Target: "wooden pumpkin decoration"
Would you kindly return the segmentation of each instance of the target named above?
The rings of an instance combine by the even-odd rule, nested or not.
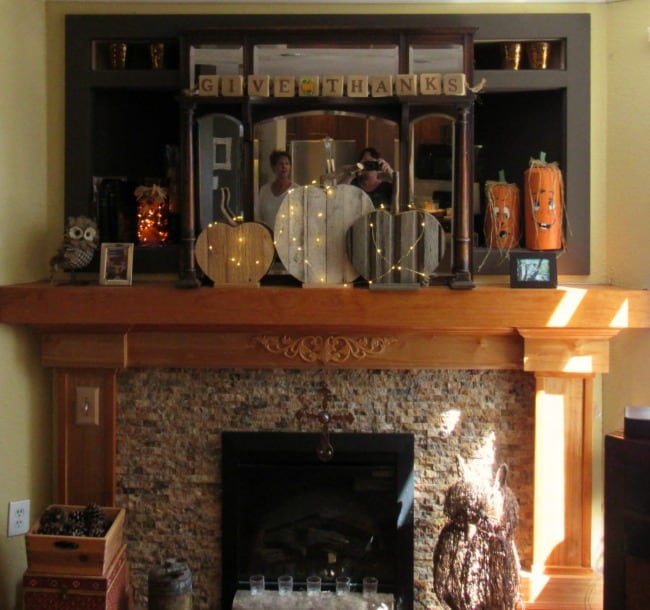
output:
[[[273,239],[269,229],[261,223],[249,222],[235,225],[215,222],[210,224],[199,234],[195,246],[195,256],[197,263],[206,276],[216,284],[237,285],[258,283],[270,268],[274,255]]]
[[[531,159],[529,168],[524,174],[524,194],[525,244],[527,248],[534,250],[560,250],[563,246],[563,185],[562,174],[556,163],[547,163],[543,151],[538,159]]]
[[[486,207],[484,221],[484,233],[487,247],[505,250],[519,246],[521,234],[520,205],[520,194],[519,187],[515,184],[506,182],[503,170],[499,174],[499,181],[487,181],[485,185]]]
[[[274,229],[275,247],[281,261],[290,274],[308,286],[349,283],[357,278],[358,274],[347,257],[345,243],[347,230],[358,219],[375,209],[371,200],[364,191],[352,185],[339,185],[325,189],[313,185],[291,189],[286,195],[278,210]]]
[[[404,285],[409,284],[416,286],[428,282],[429,277],[438,266],[444,254],[445,246],[444,232],[439,222],[433,215],[423,211],[410,211],[394,215],[382,210],[376,210],[354,223],[348,232],[348,247],[352,263],[362,277],[369,281],[371,286],[387,288],[392,284]]]

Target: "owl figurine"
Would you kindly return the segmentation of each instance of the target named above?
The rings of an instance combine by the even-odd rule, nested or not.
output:
[[[74,273],[85,268],[92,261],[99,244],[99,234],[96,222],[91,218],[84,216],[68,217],[63,242],[50,262],[50,281],[54,283],[54,276],[58,270],[71,272],[73,281],[75,280]]]

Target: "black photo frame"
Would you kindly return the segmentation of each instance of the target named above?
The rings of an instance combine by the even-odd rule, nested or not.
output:
[[[510,253],[510,284],[511,288],[557,288],[557,260],[555,252],[539,252],[529,251],[525,252]]]

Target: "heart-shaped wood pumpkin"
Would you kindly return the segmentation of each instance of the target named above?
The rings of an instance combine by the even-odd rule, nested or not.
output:
[[[382,210],[377,210],[355,222],[348,232],[348,250],[352,263],[361,276],[373,284],[420,284],[425,283],[438,266],[444,254],[445,248],[444,232],[438,220],[431,214],[421,211],[410,211],[395,215]]]
[[[228,224],[215,222],[208,225],[198,236],[195,246],[195,256],[197,263],[206,276],[217,284],[253,284],[259,282],[269,269],[274,257],[273,239],[269,229],[261,223],[249,222],[232,226]]]
[[[349,185],[338,185],[328,189],[312,186],[301,187],[290,190],[285,197],[277,213],[274,232],[275,246],[280,259],[290,274],[307,285],[341,284],[353,281],[358,275],[346,254],[346,232],[355,221],[374,210],[372,202],[367,194],[357,187]]]

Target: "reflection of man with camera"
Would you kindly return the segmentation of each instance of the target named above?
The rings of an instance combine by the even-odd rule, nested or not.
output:
[[[391,210],[393,199],[393,186],[392,182],[380,179],[380,173],[388,176],[392,179],[395,173],[391,166],[384,160],[376,149],[372,147],[367,147],[361,151],[356,168],[339,182],[356,186],[366,192],[377,209]]]

